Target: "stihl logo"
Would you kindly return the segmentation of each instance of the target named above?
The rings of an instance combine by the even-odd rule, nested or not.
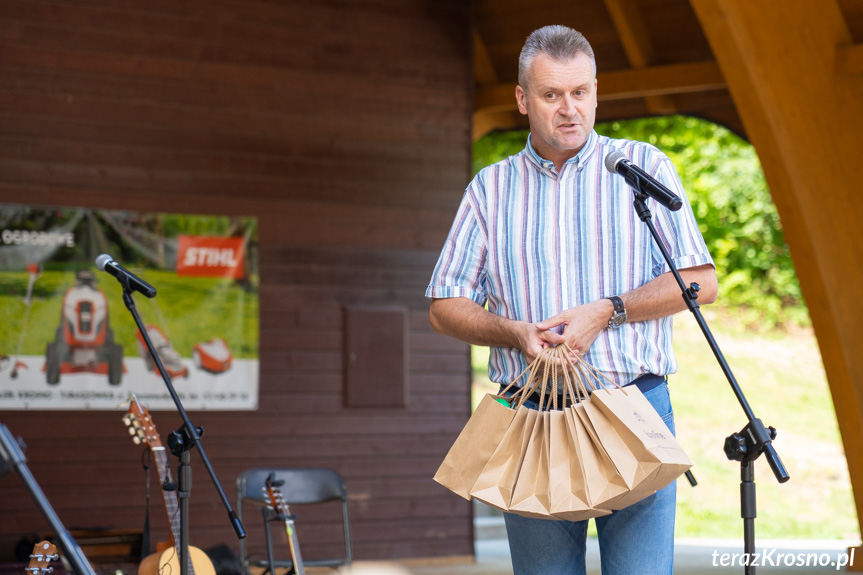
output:
[[[197,276],[242,278],[243,272],[243,247],[242,238],[238,237],[223,238],[202,236],[179,236],[178,249],[177,272],[178,276]]]
[[[239,262],[233,249],[224,249],[196,247],[191,247],[186,251],[183,263],[183,267],[194,267],[198,266],[209,267],[236,267]]]

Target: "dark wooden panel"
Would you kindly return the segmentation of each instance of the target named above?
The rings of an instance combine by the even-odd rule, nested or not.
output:
[[[352,307],[345,308],[344,368],[345,372],[345,405],[349,408],[403,408],[407,405],[409,383],[406,356],[406,314],[404,308]]]

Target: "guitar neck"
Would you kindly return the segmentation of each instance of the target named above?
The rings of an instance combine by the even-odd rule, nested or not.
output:
[[[168,520],[170,525],[171,533],[171,539],[170,544],[177,549],[179,554],[179,547],[181,539],[181,529],[180,512],[176,490],[168,490],[161,488],[162,493]],[[157,466],[159,478],[164,482],[171,483],[172,479],[168,462],[168,456],[165,448],[161,446],[152,448],[153,456]],[[187,561],[189,575],[194,575],[194,571],[190,555],[185,558],[186,563]]]

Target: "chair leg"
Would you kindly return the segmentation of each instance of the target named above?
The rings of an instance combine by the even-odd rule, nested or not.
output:
[[[274,554],[272,546],[271,536],[269,524],[269,516],[267,508],[262,508],[262,513],[264,526],[264,530],[266,535],[266,540],[267,554],[269,566],[268,570],[271,575],[276,575],[275,568]],[[261,575],[266,575],[266,570],[265,572]]]

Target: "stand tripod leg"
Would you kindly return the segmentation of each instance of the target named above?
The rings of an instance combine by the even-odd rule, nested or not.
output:
[[[266,508],[262,508],[262,511],[264,523],[264,528],[266,536],[266,541],[267,553],[269,568],[261,575],[266,575],[268,571],[270,575],[276,575],[275,568],[274,554],[272,546],[272,542],[269,524],[271,520],[269,510]]]
[[[756,571],[756,567],[750,564],[755,558],[755,529],[756,507],[756,492],[754,480],[754,461],[741,461],[741,516],[744,522],[744,551],[746,558],[745,575],[754,575]]]

